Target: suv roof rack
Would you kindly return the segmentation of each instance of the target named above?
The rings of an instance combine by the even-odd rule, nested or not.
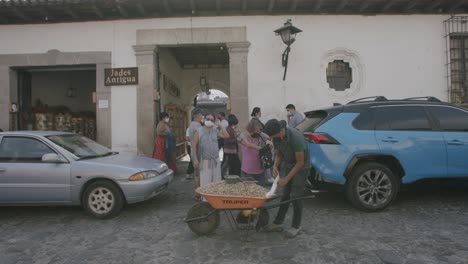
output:
[[[349,104],[351,104],[364,101],[365,102],[371,102],[375,101],[373,102],[382,101],[388,101],[386,97],[382,96],[373,96],[371,97],[366,97],[354,100],[348,103]],[[374,99],[372,100],[367,100],[369,99]]]
[[[418,100],[425,99],[426,101],[437,102],[442,102],[441,100],[435,97],[429,96],[425,96],[427,97],[414,97],[403,99],[404,100]]]

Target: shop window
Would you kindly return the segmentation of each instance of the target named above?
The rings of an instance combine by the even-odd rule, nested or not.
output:
[[[345,91],[346,89],[350,89],[352,81],[352,69],[349,64],[349,63],[342,60],[334,60],[333,62],[329,62],[326,70],[327,80],[330,88],[339,91]]]

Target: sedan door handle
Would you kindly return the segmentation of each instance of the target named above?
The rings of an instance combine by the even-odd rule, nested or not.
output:
[[[462,141],[458,140],[450,140],[452,141],[448,141],[448,145],[464,145],[464,143]]]
[[[0,168],[0,172],[5,172],[7,170],[4,168]]]

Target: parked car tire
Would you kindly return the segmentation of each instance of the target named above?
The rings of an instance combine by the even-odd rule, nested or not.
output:
[[[124,197],[120,189],[113,183],[109,181],[103,180],[99,180],[89,185],[85,190],[83,194],[82,200],[82,204],[86,211],[92,215],[98,218],[102,219],[106,219],[114,217],[119,214],[125,204]]]
[[[396,175],[385,165],[375,162],[367,162],[357,166],[357,167],[353,169],[351,177],[348,180],[346,188],[346,195],[349,201],[357,208],[363,211],[372,212],[380,211],[386,208],[396,197],[399,190],[400,182]]]

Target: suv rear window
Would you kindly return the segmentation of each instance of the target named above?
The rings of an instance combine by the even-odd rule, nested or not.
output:
[[[373,115],[371,109],[367,109],[358,116],[352,123],[355,128],[361,130],[373,130],[375,127],[373,119]]]
[[[393,106],[389,107],[380,107],[376,108],[375,118],[376,120],[376,130],[392,130],[415,131],[419,131],[432,130],[430,123],[425,112],[424,108],[420,106]]]
[[[328,113],[325,111],[316,111],[312,112],[309,112],[302,123],[301,123],[295,128],[297,129],[301,132],[312,132],[320,122],[328,116]]]

